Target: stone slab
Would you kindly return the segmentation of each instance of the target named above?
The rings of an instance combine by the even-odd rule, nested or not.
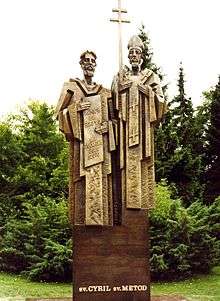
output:
[[[85,167],[93,166],[94,165],[103,162],[104,157],[103,152],[103,137],[95,130],[101,125],[102,121],[102,116],[101,99],[100,95],[94,95],[96,96],[85,97],[84,100],[85,103],[90,103],[90,108],[88,109],[83,112],[84,122],[84,161]]]

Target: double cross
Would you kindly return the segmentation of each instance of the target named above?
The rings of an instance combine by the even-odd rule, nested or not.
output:
[[[129,22],[131,21],[122,19],[122,15],[123,13],[127,13],[127,11],[126,9],[122,9],[121,4],[121,0],[118,0],[118,8],[111,9],[113,10],[111,11],[118,14],[118,18],[114,18],[110,19],[111,22],[115,22],[118,23],[118,27],[119,45],[119,74],[121,74],[123,63],[122,46],[122,23],[131,23]]]

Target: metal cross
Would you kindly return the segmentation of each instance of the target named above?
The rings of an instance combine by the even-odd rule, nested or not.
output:
[[[128,20],[124,20],[122,19],[122,15],[123,13],[127,13],[127,10],[121,8],[121,0],[118,0],[118,8],[116,8],[112,9],[112,12],[114,12],[118,13],[118,18],[113,18],[109,20],[112,22],[116,22],[118,23],[118,27],[119,45],[119,75],[121,75],[121,73],[123,65],[122,45],[122,23],[130,23],[130,21]]]

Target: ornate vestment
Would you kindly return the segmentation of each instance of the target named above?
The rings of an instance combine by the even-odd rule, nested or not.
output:
[[[154,193],[155,180],[154,171],[154,124],[161,119],[164,113],[164,99],[158,76],[152,71],[148,69],[143,70],[136,76],[132,75],[131,71],[126,66],[122,73],[120,83],[117,75],[113,82],[112,89],[114,97],[114,106],[118,116],[119,125],[118,126],[118,144],[120,165],[121,187],[121,196],[123,207],[133,209],[148,209],[153,207],[155,198]]]
[[[100,85],[94,84],[90,86],[86,85],[85,82],[78,79],[72,80],[65,83],[56,109],[60,129],[65,135],[70,144],[69,153],[69,196],[70,214],[71,220],[74,225],[112,225],[113,221],[112,204],[112,180],[111,151],[115,150],[115,143],[113,133],[112,122],[108,119],[112,112],[111,105],[111,92]],[[83,109],[83,104],[89,104],[88,109]]]

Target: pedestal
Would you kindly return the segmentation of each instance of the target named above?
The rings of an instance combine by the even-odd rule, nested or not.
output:
[[[73,301],[150,301],[150,284],[149,261],[149,254],[148,219],[146,211],[138,210],[125,210],[123,217],[123,225],[111,227],[98,227],[94,226],[86,227],[74,227],[73,232],[73,244],[74,248],[73,263]]]

